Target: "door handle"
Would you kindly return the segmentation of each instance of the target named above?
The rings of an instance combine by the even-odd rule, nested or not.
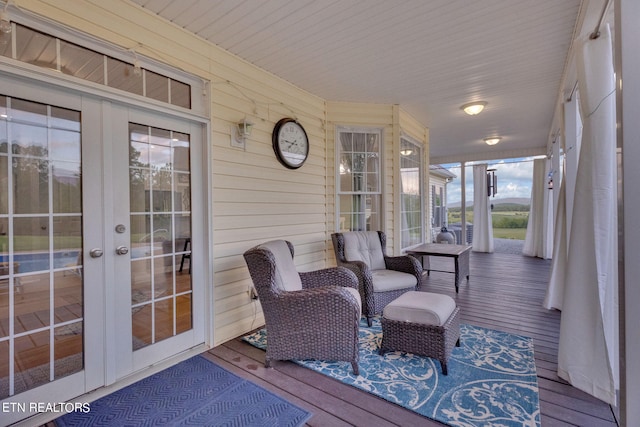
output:
[[[99,248],[94,248],[90,250],[89,254],[91,258],[100,258],[103,254],[103,250]]]
[[[128,254],[129,250],[126,246],[118,246],[115,251],[117,255],[124,255]]]

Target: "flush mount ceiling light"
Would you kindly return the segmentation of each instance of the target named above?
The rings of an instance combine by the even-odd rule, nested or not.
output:
[[[484,138],[484,142],[488,145],[495,145],[500,142],[501,138],[502,137],[487,137],[489,138]]]
[[[406,148],[408,149],[402,149],[400,152],[401,155],[404,156],[408,156],[412,154],[414,150]]]
[[[485,107],[488,103],[484,101],[475,101],[477,102],[473,102],[462,105],[461,108],[466,114],[471,115],[476,115],[480,113]]]

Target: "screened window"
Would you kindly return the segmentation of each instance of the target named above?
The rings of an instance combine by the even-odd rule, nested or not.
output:
[[[401,192],[401,245],[403,249],[418,245],[424,241],[424,235],[423,192],[422,188],[423,176],[423,159],[422,146],[402,137],[401,141],[400,158]]]
[[[382,142],[382,134],[380,129],[353,129],[339,128],[337,132],[337,150],[340,159],[337,189],[338,196],[337,201],[338,222],[337,227],[339,231],[356,231],[379,230],[381,226],[381,192],[380,153]]]

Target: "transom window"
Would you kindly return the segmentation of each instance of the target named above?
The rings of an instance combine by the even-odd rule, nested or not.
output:
[[[115,58],[33,29],[14,22],[10,33],[2,34],[0,42],[0,55],[85,80],[188,109],[192,109],[191,85],[179,81],[167,76],[149,70],[140,66],[138,54],[133,51],[129,52],[132,63]]]

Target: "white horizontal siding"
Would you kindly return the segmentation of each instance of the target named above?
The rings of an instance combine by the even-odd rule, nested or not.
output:
[[[287,238],[295,244],[296,262],[301,271],[326,267],[326,163],[324,119],[325,101],[270,74],[133,4],[122,0],[105,1],[93,0],[45,0],[20,5],[24,8],[121,47],[125,53],[130,47],[140,54],[198,76],[210,82],[211,158],[213,187],[209,190],[213,205],[213,280],[214,294],[214,345],[224,342],[264,323],[259,304],[250,300],[247,291],[251,282],[241,254],[252,246],[270,239]],[[277,161],[272,148],[271,133],[276,122],[283,117],[296,117],[303,124],[310,138],[310,155],[304,166],[297,170],[286,169]],[[232,126],[245,117],[256,125],[247,141],[245,150],[231,147]]]
[[[153,13],[125,0],[102,1],[98,0],[45,0],[38,2],[23,2],[20,7],[121,47],[125,53],[131,48],[142,55],[198,76],[209,83],[211,178],[210,198],[213,202],[213,283],[206,285],[214,288],[214,346],[236,337],[264,323],[259,304],[250,299],[247,291],[251,283],[242,255],[249,247],[267,240],[284,238],[293,242],[296,252],[295,262],[301,272],[335,265],[329,235],[335,228],[335,127],[340,125],[383,128],[383,154],[384,228],[389,237],[389,248],[393,248],[395,201],[393,197],[396,173],[393,161],[401,129],[421,141],[425,140],[426,129],[392,105],[328,102],[301,89],[192,34],[175,24],[161,20]],[[288,170],[278,162],[272,148],[271,134],[275,123],[283,117],[296,117],[305,128],[310,139],[310,153],[307,162],[298,170]],[[254,123],[252,135],[247,138],[245,149],[232,147],[233,125],[245,118]]]

